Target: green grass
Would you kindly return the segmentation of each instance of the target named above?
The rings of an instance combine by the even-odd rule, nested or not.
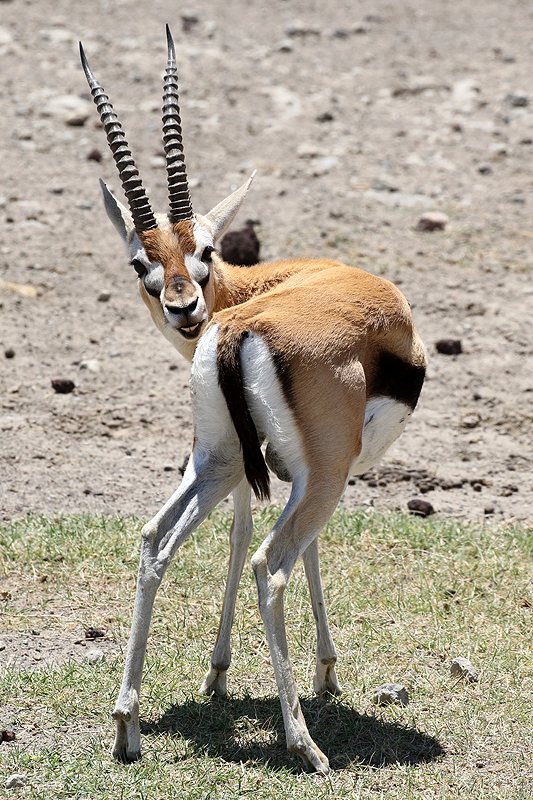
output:
[[[27,774],[28,784],[8,794],[26,798],[299,798],[456,798],[464,794],[472,798],[519,800],[533,796],[533,538],[531,530],[510,526],[466,526],[457,522],[426,520],[405,516],[338,512],[321,537],[322,571],[331,627],[339,655],[337,673],[345,692],[339,700],[314,698],[309,691],[313,670],[314,625],[303,570],[298,564],[287,590],[286,617],[292,659],[310,732],[335,768],[327,779],[302,773],[299,764],[286,754],[281,714],[250,568],[246,569],[239,595],[233,637],[234,658],[229,677],[229,699],[203,700],[196,695],[216,636],[228,551],[229,516],[215,513],[178,552],[158,595],[149,645],[141,701],[144,759],[127,767],[113,763],[109,755],[114,730],[109,715],[121,680],[123,653],[95,665],[68,660],[53,668],[0,667],[0,728],[13,727],[17,740],[0,745],[0,788],[12,772]],[[86,626],[102,627],[120,646],[127,641],[137,567],[140,520],[75,517],[56,520],[32,517],[0,528],[0,638],[40,629],[67,643],[79,638]],[[398,681],[409,687],[410,706],[378,708],[372,703],[372,691],[383,682]],[[468,657],[481,672],[477,684],[451,678],[448,663],[457,655]],[[276,519],[275,508],[256,512],[256,545]]]

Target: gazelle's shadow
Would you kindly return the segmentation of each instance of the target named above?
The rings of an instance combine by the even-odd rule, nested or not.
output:
[[[297,772],[301,771],[300,763],[289,756],[285,748],[285,737],[279,701],[277,697],[259,699],[244,697],[200,701],[193,699],[172,706],[155,722],[141,721],[141,731],[145,736],[169,733],[183,737],[196,752],[236,763],[261,762],[275,769],[284,768]],[[419,731],[396,722],[388,722],[360,713],[338,701],[326,702],[318,698],[302,698],[302,707],[311,735],[329,758],[333,769],[368,766],[375,767],[424,763],[437,759],[445,752],[438,740]]]

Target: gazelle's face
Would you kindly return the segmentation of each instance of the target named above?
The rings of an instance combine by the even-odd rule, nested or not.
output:
[[[212,293],[208,288],[212,280],[213,265],[211,255],[214,249],[212,237],[203,225],[194,219],[163,226],[133,236],[129,244],[130,260],[138,276],[141,295],[151,311],[159,327],[171,330],[163,332],[177,334],[188,342],[196,342],[208,322]]]

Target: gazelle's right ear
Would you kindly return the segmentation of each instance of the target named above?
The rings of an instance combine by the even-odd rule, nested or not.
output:
[[[125,243],[128,243],[129,235],[134,227],[133,218],[129,212],[111,193],[104,182],[100,178],[100,185],[102,192],[106,213],[121,237]]]

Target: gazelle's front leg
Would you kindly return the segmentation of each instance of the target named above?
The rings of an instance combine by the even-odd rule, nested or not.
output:
[[[140,758],[139,696],[148,635],[155,596],[164,574],[174,554],[178,548],[214,507],[231,492],[242,477],[243,470],[242,461],[237,444],[231,457],[226,449],[223,460],[199,446],[195,447],[180,487],[155,517],[143,527],[140,563],[131,632],[122,684],[113,714],[117,725],[113,754],[119,760],[127,763]]]
[[[250,486],[247,480],[243,479],[233,492],[234,507],[234,518],[230,534],[230,551],[228,576],[216,643],[212,653],[210,667],[199,690],[201,694],[208,695],[213,693],[218,695],[225,696],[227,692],[227,673],[231,660],[230,638],[234,615],[236,596],[252,535],[253,527],[251,508],[251,493]]]
[[[318,538],[315,538],[302,555],[306,575],[308,582],[313,612],[315,618],[317,633],[316,668],[313,680],[313,689],[316,694],[322,694],[328,692],[334,695],[340,695],[342,690],[337,680],[335,669],[337,655],[334,643],[329,628],[320,574],[319,561]]]

